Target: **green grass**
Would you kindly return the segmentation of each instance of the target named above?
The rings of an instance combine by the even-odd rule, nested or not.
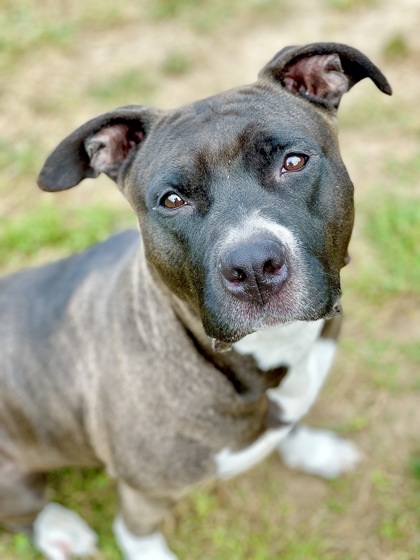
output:
[[[132,103],[138,103],[139,98],[144,103],[150,103],[157,88],[157,83],[148,70],[140,67],[127,70],[120,74],[109,78],[101,83],[97,84],[88,92],[91,98],[108,106],[113,105],[126,105]]]
[[[170,76],[184,76],[192,70],[194,63],[190,55],[187,54],[180,51],[172,51],[167,54],[165,59],[162,64],[161,69],[164,74]]]
[[[2,57],[15,60],[18,56],[43,46],[53,46],[59,48],[68,47],[74,37],[75,26],[73,21],[59,20],[52,17],[47,17],[41,12],[35,10],[33,5],[25,1],[23,5],[14,6],[0,12],[0,27],[2,31],[0,37],[0,51]]]
[[[35,178],[39,170],[39,163],[45,155],[40,146],[39,140],[37,141],[30,138],[23,138],[17,143],[11,144],[8,140],[0,138],[0,168],[9,188],[12,181],[17,178]]]
[[[188,24],[194,29],[207,32],[230,19],[235,18],[242,18],[252,17],[255,22],[255,17],[269,17],[274,12],[278,13],[279,3],[275,0],[232,0],[228,2],[221,0],[157,0],[150,4],[148,12],[153,19],[160,20],[169,20],[176,19],[184,22]],[[282,14],[284,18],[284,10]]]
[[[367,241],[371,246],[370,256],[360,263],[360,274],[349,289],[354,290],[368,298],[375,303],[379,303],[389,297],[400,294],[415,295],[420,295],[420,214],[418,201],[413,198],[386,192],[376,189],[363,204],[360,212]],[[411,180],[415,168],[420,160],[416,160],[412,170],[406,168],[402,171],[400,167],[395,168],[396,174],[405,174],[405,181]]]
[[[35,0],[20,0],[17,4],[11,0],[2,0],[0,14],[0,48],[1,60],[0,67],[10,69],[16,62],[38,50],[49,48],[70,51],[74,49],[85,33],[102,32],[108,29],[120,29],[135,22],[152,22],[158,20],[177,20],[182,21],[196,29],[209,30],[230,18],[247,15],[260,16],[269,15],[273,11],[278,10],[278,2],[274,0],[233,0],[227,3],[223,0],[157,0],[153,2],[123,3],[116,3],[111,0],[104,0],[99,4],[94,0],[76,0],[72,2],[39,2]]]
[[[83,34],[130,24],[134,18],[140,20],[145,17],[141,4],[132,4],[116,3],[111,0],[104,0],[99,4],[94,0],[76,0],[72,2],[40,2],[36,0],[21,0],[17,3],[10,0],[2,0],[0,14],[0,41],[1,67],[11,69],[12,65],[17,63],[24,57],[38,51],[42,52],[46,47],[61,51],[72,51],[75,47]]]
[[[327,7],[344,11],[348,11],[361,8],[372,6],[377,0],[323,0]]]
[[[133,224],[133,219],[128,219],[132,212],[117,212],[112,208],[102,204],[97,204],[79,208],[63,208],[45,204],[37,206],[29,213],[2,219],[0,233],[0,245],[2,249],[0,259],[0,266],[14,264],[29,263],[31,259],[46,251],[53,251],[55,256],[61,256],[78,251],[105,238],[111,231],[119,228],[128,223]]]
[[[366,376],[366,380],[375,390],[382,389],[398,394],[406,392],[411,393],[420,391],[420,383],[414,374],[416,370],[416,364],[420,363],[419,346],[417,342],[398,342],[393,339],[375,335],[375,323],[366,326],[366,339],[362,341],[355,341],[348,338],[341,341],[341,351],[349,357],[356,359],[358,363],[361,377]],[[352,418],[347,428],[352,431],[356,431],[366,426],[366,420],[362,413],[359,417]],[[410,369],[413,375],[408,374],[402,364],[412,364]]]
[[[419,495],[420,493],[420,451],[412,455],[410,460],[409,469],[412,476],[416,484],[416,490]],[[419,503],[419,507],[420,509],[420,505]]]
[[[419,117],[408,110],[404,102],[395,95],[390,97],[382,95],[382,100],[378,90],[372,90],[374,84],[369,84],[371,94],[363,99],[344,106],[339,114],[339,123],[340,129],[355,129],[355,122],[359,131],[368,130],[375,130],[379,133],[386,134],[394,133],[399,135],[403,131],[406,138],[409,134],[415,139],[420,138]],[[384,152],[384,159],[386,156],[386,152]]]
[[[416,484],[416,481],[402,491],[398,492],[398,480],[389,473],[377,468],[371,475],[372,485],[374,497],[380,506],[380,519],[378,525],[378,535],[393,548],[395,557],[400,558],[404,558],[403,554],[407,552],[408,545],[414,556],[408,555],[407,558],[415,558],[420,552],[420,536],[412,538],[416,533],[416,528],[420,522],[420,493],[419,488]]]
[[[241,489],[244,478],[229,482],[227,488],[218,484],[213,487],[195,490],[177,506],[175,513],[176,521],[175,531],[171,537],[171,543],[180,558],[192,559],[197,556],[190,551],[205,551],[205,560],[270,560],[274,558],[285,560],[328,560],[334,557],[331,552],[327,531],[321,531],[316,536],[306,527],[297,530],[288,524],[287,519],[289,509],[284,500],[281,479],[273,485],[274,477],[266,476],[267,472],[266,468],[276,469],[276,460],[270,460],[271,466],[266,463],[260,466],[261,471],[254,471],[250,476],[259,490],[252,494]]]
[[[6,557],[18,560],[41,560],[42,556],[36,552],[30,539],[26,535],[20,534],[13,535],[6,533],[2,534],[2,530],[0,528],[0,536],[2,539],[0,543],[0,558]]]
[[[367,211],[367,218],[365,227],[368,238],[374,246],[384,271],[383,275],[378,279],[382,290],[388,293],[399,293],[403,292],[420,294],[420,214],[418,201],[401,197],[395,194],[383,195],[378,194],[371,202]],[[420,157],[416,164],[420,162]]]
[[[420,175],[420,153],[416,153],[410,157],[388,158],[383,165],[383,171],[390,179],[394,187],[394,192],[397,193],[402,186],[408,187],[414,193],[418,184],[418,179]],[[409,202],[413,209],[417,209],[420,218],[419,201],[418,199]],[[395,198],[400,198],[399,194],[395,194]],[[372,204],[376,207],[376,203]]]
[[[406,37],[401,33],[396,33],[390,37],[389,37],[383,48],[383,54],[386,59],[391,60],[400,60],[405,58],[411,53],[411,49],[408,41]]]

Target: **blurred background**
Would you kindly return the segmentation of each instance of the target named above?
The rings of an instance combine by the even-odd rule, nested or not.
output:
[[[365,456],[358,472],[331,483],[284,469],[279,459],[273,456],[251,472],[226,483],[216,483],[196,491],[178,504],[163,528],[170,544],[182,560],[368,560],[414,560],[420,558],[420,257],[420,185],[420,2],[416,0],[169,0],[125,2],[86,0],[0,0],[0,271],[5,272],[66,255],[106,237],[111,232],[136,223],[125,201],[105,176],[58,195],[39,192],[35,179],[48,153],[65,136],[88,119],[117,106],[133,103],[170,108],[254,80],[259,70],[282,46],[320,41],[346,42],[364,52],[382,69],[394,88],[394,97],[385,97],[366,79],[344,97],[339,114],[341,150],[356,188],[356,224],[350,251],[352,264],[342,271],[346,322],[335,369],[307,422],[330,428],[357,442]],[[77,510],[99,532],[101,549],[96,559],[120,559],[112,538],[111,525],[116,506],[112,483],[97,470],[63,471],[51,476],[51,498]],[[39,559],[26,537],[0,532],[0,559]]]

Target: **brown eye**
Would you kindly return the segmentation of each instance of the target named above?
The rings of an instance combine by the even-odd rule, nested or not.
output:
[[[286,156],[283,162],[281,173],[298,171],[304,167],[307,161],[307,157],[300,154],[291,154]]]
[[[173,209],[178,208],[182,206],[187,203],[180,197],[180,196],[173,192],[167,195],[162,199],[162,203],[166,208]]]

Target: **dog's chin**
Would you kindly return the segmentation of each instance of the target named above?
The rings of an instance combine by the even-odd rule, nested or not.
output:
[[[334,303],[330,303],[316,310],[312,308],[309,310],[302,309],[294,313],[289,313],[271,314],[267,313],[245,318],[241,317],[242,320],[238,320],[238,317],[231,317],[232,321],[215,322],[203,319],[203,325],[206,333],[213,341],[213,346],[216,351],[223,351],[229,349],[231,345],[241,340],[248,335],[256,331],[267,329],[299,321],[303,321],[308,322],[323,319],[329,319],[342,312],[341,306],[339,302],[339,297],[335,297]]]

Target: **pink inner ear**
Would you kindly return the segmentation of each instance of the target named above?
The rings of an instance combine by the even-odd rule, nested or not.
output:
[[[142,141],[144,135],[140,130],[130,131],[130,126],[123,124],[116,124],[104,128],[87,140],[85,146],[91,160],[91,165],[98,174],[103,172],[115,178],[121,164],[126,158],[132,149]]]
[[[296,93],[309,95],[323,99],[332,103],[337,106],[342,96],[349,88],[349,82],[342,69],[339,57],[335,54],[329,55],[317,55],[301,59],[287,67],[283,75],[283,84],[286,89],[292,93]]]

